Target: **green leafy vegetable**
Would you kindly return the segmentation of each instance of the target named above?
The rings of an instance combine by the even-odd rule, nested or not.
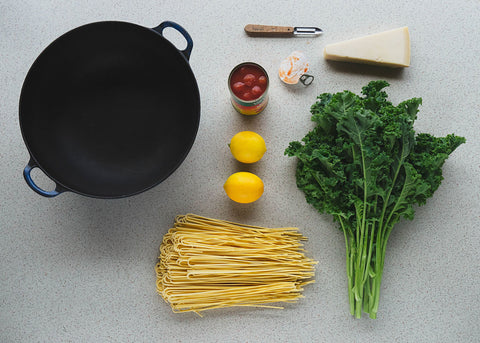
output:
[[[297,186],[304,191],[307,202],[314,206],[319,212],[331,214],[338,223],[345,236],[348,283],[348,290],[351,314],[360,319],[363,310],[372,318],[376,318],[379,304],[380,285],[383,271],[387,242],[393,227],[401,218],[414,219],[414,205],[423,205],[439,186],[443,178],[441,168],[447,157],[466,139],[452,134],[440,138],[424,133],[416,134],[413,128],[421,98],[412,98],[395,106],[387,100],[387,94],[383,89],[390,85],[385,81],[372,81],[362,89],[363,97],[348,91],[333,94],[323,93],[311,107],[312,119],[317,126],[303,138],[302,142],[291,142],[284,154],[298,157],[296,176]]]

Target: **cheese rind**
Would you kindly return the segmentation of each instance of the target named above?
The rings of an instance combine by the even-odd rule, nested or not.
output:
[[[359,63],[378,65],[390,67],[406,67],[410,66],[410,40],[408,27],[404,27],[358,38],[332,44],[325,46],[323,53],[325,59],[332,60]]]

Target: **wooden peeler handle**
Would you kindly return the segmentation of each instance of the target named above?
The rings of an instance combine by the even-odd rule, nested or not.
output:
[[[263,25],[247,24],[244,29],[248,36],[261,37],[261,36],[268,37],[280,37],[293,36],[294,32],[294,27],[282,26],[273,26]]]

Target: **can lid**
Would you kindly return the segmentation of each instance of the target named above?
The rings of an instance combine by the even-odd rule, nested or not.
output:
[[[285,59],[281,62],[279,70],[279,76],[282,81],[288,84],[297,84],[302,76],[308,71],[309,67],[308,59],[303,52],[298,51],[294,51]]]

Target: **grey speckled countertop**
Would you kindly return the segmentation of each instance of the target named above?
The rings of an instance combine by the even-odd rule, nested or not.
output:
[[[0,145],[1,190],[0,199],[0,342],[479,342],[480,276],[480,138],[480,38],[480,1],[416,1],[238,1],[231,5],[224,1],[30,1],[1,0],[0,5]],[[190,62],[200,87],[202,112],[198,138],[183,165],[162,184],[138,196],[117,200],[98,200],[67,193],[48,200],[29,190],[21,175],[29,157],[19,129],[18,100],[25,74],[39,53],[56,37],[80,25],[102,20],[124,20],[151,28],[168,19],[184,25],[195,42]],[[308,110],[318,94],[348,89],[357,92],[372,78],[390,81],[389,96],[394,103],[413,97],[424,98],[415,130],[440,136],[453,132],[466,137],[468,142],[453,153],[443,168],[445,180],[427,205],[417,209],[415,221],[399,223],[389,240],[378,319],[353,320],[348,311],[343,234],[336,229],[330,217],[319,214],[305,202],[303,194],[294,185],[295,162],[282,154],[289,141],[300,139],[312,126]],[[204,319],[192,314],[174,314],[155,291],[154,267],[160,242],[176,216],[187,212],[263,226],[298,226],[307,237],[308,253],[319,261],[315,284],[307,287],[302,300],[283,309],[229,309],[207,312]],[[407,25],[411,33],[412,57],[411,67],[401,71],[323,61],[322,49],[325,44]],[[230,173],[244,168],[232,159],[226,143],[239,130],[255,130],[265,138],[268,150],[262,161],[248,168],[265,180],[265,194],[252,205],[237,205],[227,199],[221,187]],[[262,115],[248,119],[237,114],[230,105],[226,81],[231,68],[247,59],[261,64],[271,76],[270,103]],[[281,60],[295,50],[302,50],[310,59],[315,82],[307,88],[284,86],[275,75]],[[302,39],[251,39],[244,34],[243,26],[250,23],[322,27],[326,33],[321,37]],[[180,47],[184,43],[174,31],[164,34]],[[39,172],[33,175],[45,188],[51,184]]]

